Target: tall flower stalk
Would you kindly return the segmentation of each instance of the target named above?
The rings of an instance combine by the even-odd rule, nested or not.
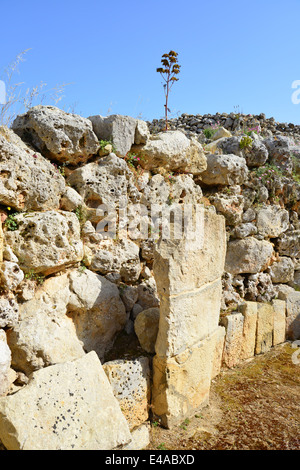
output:
[[[174,83],[180,79],[176,78],[180,71],[180,66],[177,58],[178,54],[174,51],[171,50],[168,54],[163,54],[161,61],[162,67],[157,68],[156,71],[160,73],[165,83],[163,84],[165,96],[165,100],[166,100],[164,105],[165,109],[165,130],[168,130],[168,113],[170,110],[168,106],[169,94]]]

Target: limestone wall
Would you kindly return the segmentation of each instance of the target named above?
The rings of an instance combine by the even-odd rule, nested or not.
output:
[[[0,126],[0,211],[2,226],[0,239],[0,440],[7,449],[137,449],[147,446],[150,420],[156,419],[169,428],[208,403],[210,382],[219,372],[287,340],[294,341],[300,337],[300,233],[299,134],[297,126],[280,124],[262,116],[226,115],[185,117],[170,123],[174,130],[158,133],[159,125],[125,116],[92,116],[85,118],[49,106],[36,106],[15,120],[11,129]],[[199,207],[203,216],[196,232],[201,245],[191,245],[182,214]]]

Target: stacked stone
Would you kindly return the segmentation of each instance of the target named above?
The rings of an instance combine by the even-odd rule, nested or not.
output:
[[[151,135],[147,123],[127,116],[92,116],[87,119],[47,106],[37,106],[17,118],[11,130],[0,126],[0,205],[3,228],[0,239],[0,438],[7,449],[86,449],[141,448],[147,444],[150,405],[165,426],[172,426],[208,401],[210,382],[222,366],[231,367],[254,354],[260,354],[287,338],[292,340],[300,338],[300,226],[299,222],[300,204],[298,126],[281,126],[263,116],[219,115],[194,116],[184,115],[170,123],[174,130]],[[97,229],[104,215],[96,209],[103,204],[120,210],[125,202],[130,208],[141,204],[149,210],[155,203],[168,212],[174,205],[202,207],[205,221],[202,246],[189,253],[182,241],[174,243],[163,240],[157,244],[161,231],[146,214],[142,220],[129,210],[124,220],[128,226],[136,227],[137,220],[148,223],[150,236],[136,236],[135,230],[112,240]],[[124,336],[129,345],[123,356],[115,346]],[[205,128],[216,130],[210,140],[202,134]],[[115,425],[106,427],[107,417],[112,415]],[[72,410],[67,425],[67,433],[64,424],[67,411]],[[82,400],[87,405],[79,411],[77,406]],[[152,391],[150,376],[155,372]],[[137,344],[129,355],[132,344]]]
[[[244,128],[247,130],[255,128],[258,126],[263,135],[267,135],[270,133],[282,135],[293,136],[300,139],[300,125],[296,125],[292,123],[284,123],[276,122],[273,117],[268,118],[262,113],[258,115],[248,115],[240,113],[233,113],[200,114],[193,115],[184,113],[176,118],[169,118],[169,126],[170,130],[180,130],[190,136],[194,135],[201,136],[204,129],[214,129],[218,127],[223,127],[231,132],[237,132]],[[165,119],[156,119],[147,122],[151,133],[156,133],[164,130],[165,126]]]

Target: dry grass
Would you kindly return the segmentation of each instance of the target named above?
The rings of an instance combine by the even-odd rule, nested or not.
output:
[[[187,423],[170,430],[166,430],[156,426],[151,427],[152,440],[149,449],[186,450],[300,450],[300,364],[293,364],[291,357],[295,350],[287,343],[272,349],[269,353],[259,356],[231,370],[222,372],[212,383],[210,405],[193,417]]]

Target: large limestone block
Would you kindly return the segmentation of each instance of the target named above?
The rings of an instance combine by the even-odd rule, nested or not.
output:
[[[196,290],[171,296],[170,298],[164,296],[160,300],[160,313],[159,328],[155,348],[156,353],[161,356],[166,356],[170,357],[180,354],[187,348],[191,347],[213,333],[217,328],[219,319],[221,302],[222,288],[221,280],[219,279],[211,283],[206,285]]]
[[[105,354],[112,346],[117,333],[125,327],[127,317],[125,307],[121,299],[117,285],[89,270],[85,269],[82,273],[80,270],[71,270],[69,276],[71,294],[67,305],[68,311],[68,316],[71,317],[76,329],[77,337],[83,342],[85,351],[95,350],[102,361],[104,358]]]
[[[135,140],[135,136],[137,125],[137,120],[129,116],[117,115],[112,115],[105,117],[98,115],[88,117],[92,124],[93,130],[99,140],[107,140],[112,142],[115,150],[118,155],[125,156],[130,150]],[[140,124],[137,133],[137,139],[141,138],[141,135],[145,138],[145,131],[141,133],[140,130],[142,126]]]
[[[273,340],[273,346],[285,342],[286,336],[286,302],[282,300],[277,299],[273,299],[275,300],[272,300],[272,304],[274,311],[274,319]]]
[[[106,351],[111,348],[116,334],[126,325],[126,310],[120,297],[118,287],[104,278],[86,269],[84,272],[75,269],[60,275],[47,279],[32,299],[20,305],[19,321],[9,333],[8,342],[13,354],[13,366],[29,375],[34,370],[54,364],[76,359],[82,356],[85,351],[95,350],[102,361]]]
[[[259,234],[265,237],[274,238],[278,237],[289,228],[289,214],[287,210],[283,209],[279,206],[275,205],[269,205],[258,210],[257,209],[256,223]]]
[[[233,274],[248,273],[252,273],[254,274],[262,271],[267,268],[271,261],[273,254],[273,246],[270,242],[263,240],[258,240],[253,237],[249,237],[242,239],[229,241],[227,248],[225,267],[225,271]]]
[[[69,113],[52,106],[43,106],[39,105],[32,108],[26,113],[19,116],[15,119],[12,125],[12,129],[25,141],[27,141],[40,151],[41,153],[49,158],[59,162],[67,162],[73,164],[84,162],[98,151],[99,147],[99,143],[97,138],[93,131],[91,122],[87,119],[77,115]]]
[[[12,366],[16,369],[28,374],[37,369],[58,363],[74,360],[84,355],[83,343],[78,339],[75,327],[71,318],[66,315],[67,311],[67,306],[70,295],[68,274],[64,274],[59,276],[50,278],[45,281],[42,287],[40,287],[32,299],[19,305],[19,322],[8,332],[8,343],[12,353]]]
[[[207,185],[231,185],[242,184],[246,180],[248,172],[246,161],[243,157],[240,157],[232,154],[226,155],[209,154],[207,157],[207,169],[201,174],[200,178],[203,183]]]
[[[144,169],[151,170],[161,167],[168,171],[176,171],[198,175],[206,169],[207,165],[205,154],[200,143],[195,139],[189,139],[179,130],[162,132],[150,137],[145,145],[134,146],[133,151],[139,156],[141,165]]]
[[[236,366],[241,360],[241,353],[243,341],[243,336],[244,318],[241,313],[235,313],[226,316],[221,319],[221,325],[226,327],[226,331],[225,342],[224,346],[223,357],[223,365],[229,368]]]
[[[100,204],[105,204],[112,208],[116,207],[121,202],[128,202],[129,199],[137,203],[139,199],[139,193],[133,182],[133,175],[128,166],[124,160],[112,153],[102,158],[97,162],[89,163],[76,169],[67,179],[67,183],[75,189],[82,197],[86,205],[90,208],[96,209]]]
[[[79,221],[74,213],[59,211],[48,211],[46,212],[34,212],[27,214],[19,213],[15,218],[18,225],[18,230],[5,232],[5,241],[13,250],[19,260],[20,266],[25,272],[41,273],[47,275],[60,270],[64,267],[79,262],[83,257],[83,244],[80,237],[80,226]]]
[[[0,397],[5,395],[8,391],[11,384],[10,383],[9,375],[11,362],[11,353],[10,349],[7,344],[6,334],[4,330],[0,329]]]
[[[281,300],[286,300],[286,335],[287,339],[294,340],[300,339],[300,292],[294,290],[287,292],[279,292],[278,297]]]
[[[257,321],[257,303],[250,301],[246,301],[240,306],[240,310],[243,315],[244,319],[243,326],[243,337],[241,347],[240,359],[243,360],[248,359],[254,356],[255,352],[256,337]]]
[[[259,354],[264,353],[270,350],[273,344],[273,339],[274,317],[274,310],[272,304],[266,303],[258,303],[257,330],[256,339],[255,354]]]
[[[117,399],[130,428],[133,429],[148,420],[149,414],[150,384],[150,372],[149,359],[146,357],[139,357],[133,360],[121,360],[110,361],[103,364],[103,368],[111,384],[114,395]]]
[[[35,153],[32,149],[26,146],[16,134],[11,130],[6,128],[0,127],[0,152],[1,156],[0,167],[0,200],[1,204],[11,207],[19,211],[34,210],[44,210],[57,209],[59,206],[60,199],[65,190],[65,181],[63,177],[52,164],[39,153]]]
[[[160,420],[163,426],[169,428],[182,422],[185,418],[190,417],[199,409],[208,404],[212,372],[214,354],[217,336],[217,332],[214,332],[211,336],[207,338],[190,348],[188,348],[182,353],[173,357],[167,358],[156,355],[153,360],[153,374],[152,404],[154,416]]]
[[[225,219],[221,216],[203,209],[199,212],[201,216],[200,223],[200,227],[197,233],[197,241],[195,246],[187,244],[188,240],[184,237],[178,240],[174,239],[161,239],[155,246],[153,269],[157,284],[158,291],[161,296],[173,295],[188,291],[192,291],[221,277],[223,273],[225,260],[226,246]],[[200,206],[196,207],[200,210]]]
[[[0,439],[8,450],[108,450],[115,449],[129,442],[131,438],[127,422],[121,411],[101,364],[95,352],[91,352],[76,361],[59,364],[45,368],[33,373],[28,384],[13,395],[0,399]]]

